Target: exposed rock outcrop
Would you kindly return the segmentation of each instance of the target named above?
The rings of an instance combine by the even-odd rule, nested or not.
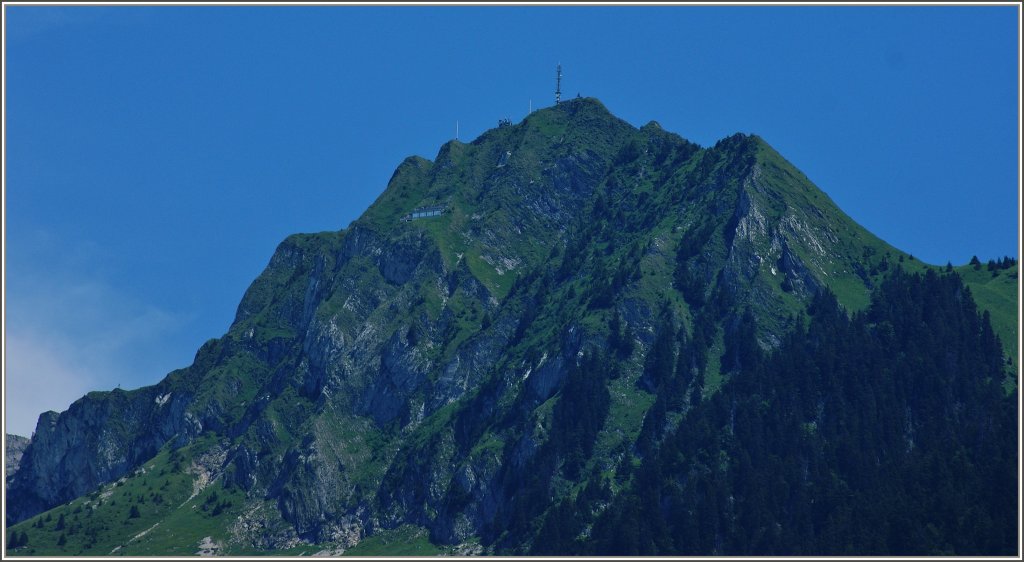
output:
[[[10,478],[18,469],[22,456],[30,441],[28,438],[12,434],[5,434],[5,478]]]

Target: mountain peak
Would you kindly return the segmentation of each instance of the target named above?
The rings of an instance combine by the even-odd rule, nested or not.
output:
[[[628,123],[613,114],[599,99],[592,97],[580,97],[562,101],[558,104],[537,110],[525,118],[521,124],[536,120],[553,123],[565,123],[577,126],[582,125],[594,128],[608,127],[619,128],[624,124],[632,128]]]
[[[834,303],[860,310],[905,255],[863,230],[761,137],[737,133],[703,149],[651,121],[639,129],[614,116],[598,99],[578,97],[532,113],[517,124],[504,121],[470,142],[447,141],[433,161],[414,156],[403,160],[374,204],[347,230],[287,237],[246,292],[228,334],[203,344],[190,367],[173,372],[157,385],[128,391],[90,393],[62,413],[44,414],[9,487],[8,519],[39,554],[75,552],[135,554],[196,552],[247,553],[257,549],[309,554],[350,549],[369,535],[393,533],[462,553],[469,544],[488,553],[563,553],[638,536],[618,531],[641,520],[684,525],[642,548],[698,549],[717,554],[779,551],[785,543],[742,543],[752,534],[776,542],[805,536],[814,512],[789,520],[771,510],[793,504],[790,489],[812,498],[844,469],[817,453],[845,427],[864,427],[875,421],[834,422],[867,410],[853,406],[865,399],[887,413],[887,448],[867,458],[903,459],[919,446],[920,415],[961,410],[875,400],[876,388],[907,369],[878,369],[812,385],[815,376],[833,376],[835,364],[775,376],[756,366],[765,351],[802,338],[797,319],[813,305],[818,323],[842,315]],[[785,485],[736,488],[737,518],[692,495],[701,489],[752,480],[765,473],[787,478]],[[787,472],[770,463],[793,452],[758,449],[767,435],[781,435],[816,460]],[[669,518],[643,485],[652,475],[679,476],[677,481],[654,480],[654,495],[683,491],[687,478],[713,478],[674,500]],[[59,534],[47,518],[79,513],[98,511],[90,532]],[[749,438],[760,455],[722,455],[719,445]],[[797,414],[784,429],[758,433],[782,413]],[[880,505],[872,497],[862,505],[839,506],[851,514]],[[756,521],[756,528],[717,533],[737,521]],[[713,443],[706,453],[661,448]],[[722,470],[747,470],[742,478],[712,476]],[[987,373],[969,380],[996,380],[1000,360]],[[850,327],[836,324],[822,333],[830,338]],[[858,450],[863,441],[847,440],[838,450]],[[783,490],[781,499],[747,491]],[[692,439],[694,428],[708,428],[708,438]],[[734,541],[729,552],[715,550],[720,540]],[[900,388],[929,388],[922,378]],[[840,528],[827,537],[860,536]],[[802,552],[830,552],[810,542]],[[834,397],[862,383],[847,399]],[[1011,520],[982,513],[987,522]]]
[[[576,97],[563,100],[559,103],[546,109],[569,111],[577,111],[584,109],[600,111],[611,116],[611,113],[603,103],[597,97],[586,97],[578,96]]]

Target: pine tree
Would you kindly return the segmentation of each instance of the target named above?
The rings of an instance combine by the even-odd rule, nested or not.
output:
[[[621,320],[618,311],[616,310],[609,321],[609,330],[608,343],[611,350],[618,352],[621,345]]]
[[[643,377],[640,382],[648,391],[655,392],[672,374],[675,360],[674,351],[674,340],[675,330],[672,324],[671,315],[667,308],[663,313],[663,319],[655,340],[646,358]]]
[[[693,362],[692,351],[692,343],[686,336],[685,326],[678,331],[677,339],[679,349],[673,375],[666,392],[666,407],[672,411],[677,411],[683,407],[684,396],[692,377],[691,366]]]
[[[1016,488],[1016,406],[1001,387],[1005,375],[1000,344],[985,313],[980,313],[955,272],[943,274],[931,269],[923,275],[896,271],[875,290],[869,310],[848,317],[833,295],[823,290],[775,351],[727,380],[716,393],[703,396],[701,375],[693,381],[692,407],[676,430],[652,448],[643,428],[637,447],[646,451],[630,480],[628,456],[620,465],[620,492],[593,524],[591,552],[605,554],[710,554],[743,555],[879,553],[898,555],[945,553],[959,555],[1014,554],[1016,546],[1016,495],[999,492]]]
[[[698,406],[702,401],[705,381],[704,372],[699,370],[693,382],[693,387],[690,398],[691,408]]]

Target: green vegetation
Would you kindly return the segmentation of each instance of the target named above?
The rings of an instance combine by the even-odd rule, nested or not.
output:
[[[992,326],[1002,343],[1007,356],[1013,360],[1015,366],[1020,366],[1017,346],[1019,319],[1017,313],[1018,309],[1019,265],[1015,263],[1006,267],[989,267],[981,264],[976,268],[970,264],[954,268],[963,279],[965,284],[970,290],[979,307],[990,314]]]
[[[429,541],[429,535],[426,529],[410,525],[404,525],[395,529],[379,531],[373,535],[364,539],[356,546],[344,552],[344,556],[437,556],[446,552]]]
[[[9,528],[11,532],[22,534],[27,540],[26,545],[14,550],[19,554],[53,556],[86,555],[193,555],[199,542],[205,536],[225,537],[225,527],[237,513],[245,496],[237,490],[224,490],[219,483],[213,483],[195,496],[195,477],[186,471],[195,455],[216,441],[210,435],[188,447],[173,451],[165,449],[133,474],[69,503],[40,514]]]
[[[174,372],[156,389],[89,394],[88,403],[114,413],[102,425],[125,443],[154,443],[133,412],[142,412],[153,426],[167,421],[152,400],[189,399],[185,412],[205,428],[196,441],[181,449],[164,448],[125,479],[8,528],[9,554],[70,555],[314,554],[339,548],[330,526],[355,513],[372,531],[345,555],[450,555],[467,530],[486,554],[954,554],[1002,552],[1009,543],[1008,443],[1014,385],[993,394],[1000,381],[1014,381],[1014,366],[997,359],[996,334],[1016,362],[1017,265],[1003,260],[955,268],[964,281],[902,253],[857,225],[790,163],[759,138],[737,134],[705,149],[650,124],[638,130],[615,118],[596,100],[580,98],[532,114],[521,123],[489,131],[471,143],[446,142],[433,162],[413,156],[401,164],[378,200],[346,231],[288,237],[246,293],[229,333],[202,346],[192,367]],[[444,216],[404,222],[403,215],[423,205],[443,205]],[[968,293],[988,316],[978,317]]]
[[[962,298],[963,284],[957,276],[893,274],[874,295],[870,309],[849,319],[831,294],[823,293],[811,303],[809,327],[788,335],[779,350],[762,357],[749,330],[741,371],[711,398],[689,411],[683,424],[639,464],[628,489],[617,495],[609,508],[592,521],[583,510],[563,509],[547,521],[537,539],[545,554],[660,555],[773,555],[780,554],[825,555],[863,553],[954,555],[1015,553],[1016,535],[1016,481],[1015,399],[1005,397],[1000,388],[1003,368],[996,339],[971,302]],[[944,394],[954,387],[962,394],[962,410],[954,414]],[[577,540],[580,530],[593,522],[589,541]],[[932,353],[937,342],[947,355]],[[919,329],[924,318],[930,330]]]

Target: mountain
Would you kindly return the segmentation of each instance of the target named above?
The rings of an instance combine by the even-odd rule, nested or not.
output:
[[[922,264],[861,228],[763,139],[740,133],[703,148],[650,123],[638,129],[610,114],[599,101],[585,97],[534,112],[517,125],[503,123],[470,143],[448,141],[432,161],[412,156],[398,166],[383,193],[363,215],[342,231],[290,236],[243,296],[228,334],[202,345],[192,364],[148,388],[89,393],[62,413],[43,413],[7,492],[8,545],[26,554],[483,553],[776,553],[905,552],[1006,553],[1015,548],[1005,521],[1014,509],[1016,391],[1001,342],[958,275]],[[932,513],[925,498],[950,499],[939,507],[969,509],[980,530]],[[760,472],[771,476],[757,500],[735,478]],[[1007,285],[985,283],[987,301],[1002,310],[1008,297]],[[903,506],[908,512],[884,537],[864,531],[896,517]],[[899,529],[917,525],[933,534],[899,542]],[[857,447],[876,453],[874,465],[849,461]],[[736,433],[753,426],[773,429],[767,438]],[[409,220],[411,211],[426,206],[441,214]],[[967,497],[945,492],[960,483],[977,493]],[[879,497],[892,499],[883,511],[866,508]],[[881,434],[875,423],[900,425]]]

